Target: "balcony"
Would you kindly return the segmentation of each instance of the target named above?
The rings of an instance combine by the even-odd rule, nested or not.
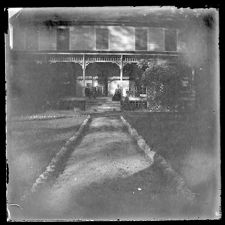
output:
[[[11,53],[11,59],[17,61],[17,60],[28,61],[35,61],[38,63],[47,63],[68,62],[72,62],[81,64],[85,61],[87,64],[97,62],[110,62],[120,64],[122,61],[124,64],[129,63],[137,63],[141,59],[157,58],[161,58],[168,59],[172,61],[176,61],[180,53],[176,52],[140,52],[106,52],[96,51],[84,52],[70,51],[66,52],[52,51],[19,51],[11,50],[10,55]]]

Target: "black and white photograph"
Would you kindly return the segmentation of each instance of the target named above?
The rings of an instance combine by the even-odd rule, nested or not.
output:
[[[8,31],[5,35],[6,160],[7,164],[6,201],[7,221],[75,221],[155,221],[188,220],[218,220],[222,218],[221,205],[220,107],[219,10],[215,8],[180,8],[173,6],[93,6],[89,7],[52,7],[8,8]]]

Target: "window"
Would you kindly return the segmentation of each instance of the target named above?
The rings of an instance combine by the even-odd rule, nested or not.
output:
[[[45,26],[43,26],[39,28],[39,50],[56,50],[56,30],[54,28]]]
[[[164,51],[164,32],[162,28],[149,28],[148,35],[148,50],[151,51]]]
[[[133,27],[117,26],[109,26],[108,29],[109,29],[110,37],[110,50],[115,51],[132,51],[136,50],[133,48],[135,47],[134,42],[134,34],[135,30]]]
[[[109,45],[108,41],[109,42],[108,38],[109,34],[108,33],[108,29],[106,28],[96,28],[96,49],[105,50],[109,49]]]
[[[166,29],[165,32],[165,50],[168,51],[177,51],[177,33],[175,29]]]
[[[68,50],[69,48],[69,29],[67,28],[58,28],[57,31],[57,50]]]
[[[135,31],[135,50],[146,50],[147,52],[147,29],[136,28]]]
[[[26,32],[26,49],[29,50],[38,50],[38,30],[34,27],[27,27]]]
[[[26,40],[25,36],[26,38],[25,29],[22,27],[13,27],[13,49],[16,50],[25,50],[26,46]]]
[[[70,32],[70,50],[94,50],[95,48],[95,44],[94,29],[93,27],[89,27],[75,26],[76,27],[71,27]]]

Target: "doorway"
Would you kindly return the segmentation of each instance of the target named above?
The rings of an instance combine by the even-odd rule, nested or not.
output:
[[[86,83],[91,83],[93,87],[94,87],[97,89],[100,96],[106,96],[104,97],[111,96],[114,94],[112,90],[111,91],[112,85],[110,85],[112,81],[115,77],[119,79],[120,74],[120,70],[117,64],[108,62],[104,63],[100,62],[101,63],[96,62],[98,63],[92,63],[87,66],[86,71]]]

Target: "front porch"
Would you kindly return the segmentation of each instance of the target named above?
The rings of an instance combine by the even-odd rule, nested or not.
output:
[[[73,72],[73,77],[76,73],[79,75],[76,75],[77,85],[80,86],[82,94],[78,97],[84,96],[85,96],[85,88],[88,83],[92,85],[98,80],[99,74],[93,73],[93,69],[97,64],[99,69],[107,65],[114,65],[110,67],[116,68],[116,72],[114,74],[110,74],[108,78],[108,87],[114,90],[118,84],[124,88],[123,95],[124,97],[126,94],[126,90],[129,86],[128,83],[129,77],[124,75],[124,69],[127,64],[136,64],[142,59],[161,60],[165,60],[171,63],[177,63],[180,53],[176,52],[81,52],[83,53],[75,52],[56,52],[50,51],[46,52],[42,51],[37,52],[27,51],[11,51],[12,61],[17,62],[33,62],[39,65],[45,64],[54,65],[60,63],[70,63],[74,65],[78,65],[81,67],[74,70],[77,70]],[[113,96],[113,91],[109,92],[109,96]],[[76,92],[76,97],[80,94]],[[76,71],[79,70],[79,73]]]
[[[129,95],[135,97],[139,97],[132,94],[135,88],[134,78],[138,75],[137,65],[139,61],[145,59],[152,60],[156,62],[165,61],[169,64],[173,64],[179,67],[179,60],[181,56],[178,52],[109,52],[81,52],[47,52],[11,51],[12,66],[10,67],[12,76],[16,75],[18,80],[21,79],[21,84],[24,84],[24,80],[30,82],[23,87],[26,92],[26,87],[30,87],[24,95],[24,96],[28,95],[32,107],[37,102],[37,108],[45,104],[45,102],[53,102],[53,106],[56,103],[63,107],[72,109],[77,107],[82,110],[86,110],[85,89],[87,86],[97,88],[99,93],[97,102],[104,99],[100,97],[109,97],[110,100],[115,93],[115,90],[119,87],[122,91],[122,96],[125,97],[129,90]],[[144,105],[137,102],[133,102],[132,109],[135,104],[135,108],[146,108],[146,101]],[[194,75],[194,70],[191,75],[191,80]],[[36,85],[38,81],[41,85]],[[132,66],[131,73],[129,71]]]

